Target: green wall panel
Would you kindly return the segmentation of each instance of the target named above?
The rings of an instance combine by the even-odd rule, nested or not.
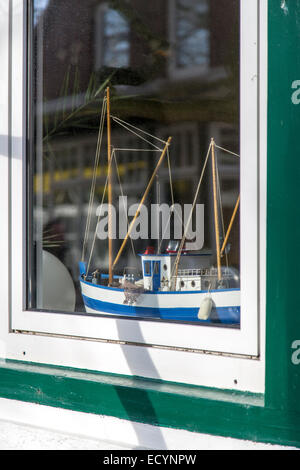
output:
[[[90,413],[111,416],[158,426],[184,429],[194,432],[206,433],[272,443],[286,444],[300,447],[300,413],[268,409],[264,405],[264,395],[221,390],[184,385],[154,380],[85,371],[14,361],[1,361],[0,366],[0,396],[7,398]]]
[[[292,427],[289,414],[276,410],[266,410],[264,406],[264,397],[261,395],[183,385],[153,380],[48,366],[11,361],[2,361],[0,369],[1,397],[37,403],[43,405],[60,407],[77,411],[106,415],[159,426],[177,428],[192,431],[274,443],[288,444],[300,447],[300,413],[292,414],[296,426]]]
[[[293,104],[292,95],[296,90],[292,88],[293,81],[300,80],[300,0],[269,0],[269,52],[268,135],[267,238],[267,341],[266,384],[266,405],[277,409],[300,410],[300,365],[294,365],[291,360],[292,352],[291,346],[294,340],[300,339],[300,306],[298,296],[299,289],[300,237],[300,213],[299,206],[300,184],[300,104]]]

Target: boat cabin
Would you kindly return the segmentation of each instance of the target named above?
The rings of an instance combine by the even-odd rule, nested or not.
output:
[[[168,253],[164,254],[143,254],[141,255],[144,289],[152,291],[169,291],[172,285],[174,264],[176,260],[177,253]],[[201,276],[205,275],[211,264],[211,253],[206,252],[197,254],[185,253],[180,257],[179,267],[176,279],[176,285],[175,290],[189,291],[192,290],[200,290],[204,288],[201,282]]]

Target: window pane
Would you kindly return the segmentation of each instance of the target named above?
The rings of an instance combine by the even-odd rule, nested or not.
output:
[[[176,12],[177,16],[176,21],[176,43],[177,65],[180,67],[191,67],[199,65],[205,65],[209,63],[209,43],[210,39],[209,20],[209,4],[208,0],[200,0],[196,1],[190,0],[176,0]]]
[[[45,310],[118,315],[141,318],[148,317],[163,321],[184,321],[210,325],[217,323],[236,327],[240,325],[239,234],[239,102],[239,1],[174,0],[169,2],[136,0],[111,2],[91,0],[34,0],[31,15],[31,43],[30,98],[31,102],[30,145],[28,172],[28,234],[29,240],[27,298],[28,308]]]
[[[129,65],[129,52],[130,48],[129,41],[129,27],[128,20],[115,10],[109,8],[102,12],[102,22],[95,27],[101,28],[102,23],[104,32],[100,31],[100,44],[96,43],[95,48],[100,47],[103,51],[103,63],[102,65],[114,67],[125,67]]]

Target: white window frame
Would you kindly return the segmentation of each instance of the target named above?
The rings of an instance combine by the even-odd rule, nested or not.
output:
[[[241,300],[241,329],[236,329],[129,319],[90,317],[79,314],[71,315],[24,310],[26,234],[25,227],[25,202],[22,198],[25,166],[26,91],[24,70],[25,12],[23,0],[11,0],[11,16],[5,0],[0,0],[0,4],[8,13],[1,13],[3,39],[0,51],[2,64],[7,62],[8,68],[0,70],[0,78],[7,89],[8,100],[4,102],[4,115],[8,116],[7,120],[1,118],[0,134],[5,136],[0,157],[0,170],[5,180],[0,189],[0,203],[1,215],[8,221],[9,233],[1,231],[0,237],[3,271],[8,274],[1,281],[2,304],[7,311],[7,316],[1,315],[0,356],[36,362],[125,374],[131,374],[193,384],[259,392],[264,392],[265,277],[266,229],[266,151],[267,35],[267,0],[256,2],[252,0],[242,0],[241,5],[242,12],[241,71],[241,116],[247,114],[248,120],[241,119]],[[259,37],[259,62],[257,51]],[[258,69],[261,75],[258,84]]]

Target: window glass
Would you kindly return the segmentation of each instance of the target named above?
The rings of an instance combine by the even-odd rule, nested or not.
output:
[[[146,276],[150,276],[151,274],[151,262],[149,261],[145,261],[144,264],[144,273]]]
[[[191,322],[196,324],[240,327],[240,305],[239,196],[240,178],[239,156],[240,138],[239,53],[240,45],[239,0],[187,0],[153,1],[135,0],[106,2],[94,0],[33,0],[30,14],[30,114],[27,187],[28,191],[27,226],[29,245],[27,256],[27,308],[32,309],[104,315],[118,315],[167,321]]]
[[[116,10],[100,5],[96,16],[95,37],[96,68],[99,68],[103,66],[112,67],[128,67],[130,57],[129,26],[128,19]]]
[[[175,46],[176,64],[179,67],[192,67],[209,64],[209,60],[210,56],[209,51],[210,34],[209,23],[209,0],[200,0],[196,1],[190,0],[176,0],[176,22],[175,26],[176,30],[176,42]]]

